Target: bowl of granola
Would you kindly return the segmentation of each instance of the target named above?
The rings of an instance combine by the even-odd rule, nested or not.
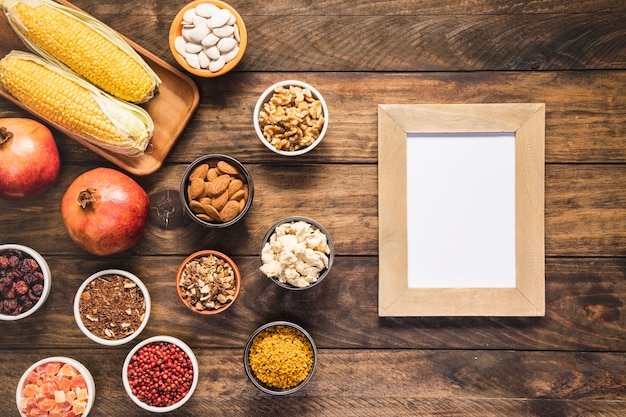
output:
[[[9,321],[19,320],[29,316],[37,311],[45,302],[50,292],[51,286],[51,271],[45,259],[35,250],[26,246],[15,244],[2,244],[0,248],[0,320]]]
[[[291,216],[276,222],[267,232],[263,239],[261,246],[261,264],[260,271],[278,285],[289,290],[304,290],[317,285],[330,273],[334,260],[334,245],[328,231],[318,222],[309,218],[300,216]]]
[[[241,275],[238,267],[232,259],[222,252],[207,249],[198,251],[188,256],[180,265],[177,272],[176,281],[177,292],[181,301],[192,312],[203,315],[214,315],[223,312],[232,306],[239,294],[241,285]]]
[[[94,273],[83,282],[76,293],[74,301],[74,318],[81,331],[91,340],[104,346],[117,346],[129,342],[138,336],[146,326],[150,316],[151,306],[151,299],[147,288],[138,277],[127,271],[116,269],[108,269]]]
[[[269,87],[261,94],[255,106],[253,116],[254,127],[260,141],[269,149],[278,154],[286,156],[298,156],[311,151],[321,142],[325,135],[328,127],[329,111],[325,100],[319,91],[310,84],[296,80],[284,80]]]

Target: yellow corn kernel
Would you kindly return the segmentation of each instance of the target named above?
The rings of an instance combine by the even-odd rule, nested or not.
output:
[[[144,152],[152,135],[154,126],[148,113],[138,106],[119,100],[107,95],[89,83],[33,54],[21,51],[12,51],[0,61],[0,81],[6,90],[27,107],[61,127],[81,136],[90,142],[114,152],[132,156],[139,156]]]
[[[93,18],[49,0],[4,0],[3,5],[12,27],[30,49],[48,59],[57,61],[65,65],[98,87],[114,96],[127,101],[137,103],[148,101],[154,94],[160,83],[158,77],[125,41],[102,23]]]

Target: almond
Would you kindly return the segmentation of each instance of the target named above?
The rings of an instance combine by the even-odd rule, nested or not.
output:
[[[224,207],[220,212],[220,214],[222,221],[227,222],[232,220],[241,212],[239,202],[230,200]]]
[[[216,169],[217,168],[210,168],[207,173],[207,180],[210,181],[214,181],[219,175]]]
[[[234,200],[237,201],[244,200],[245,202],[244,196],[245,198],[245,193],[243,189],[240,189],[240,190],[233,194],[230,198],[230,200]]]
[[[228,187],[228,195],[230,200],[234,194],[238,191],[242,190],[243,186],[243,182],[239,179],[233,179],[230,183]]]
[[[209,165],[207,164],[202,164],[193,169],[189,176],[189,180],[191,180],[195,178],[199,178],[203,180],[207,179],[207,174],[209,169]]]
[[[228,201],[228,193],[226,190],[211,200],[211,204],[215,209],[219,211],[222,210]]]
[[[216,170],[221,174],[228,174],[232,176],[236,176],[239,174],[239,170],[235,167],[226,161],[221,160],[217,162]]]
[[[210,182],[211,185],[210,190],[210,196],[214,197],[219,195],[226,191],[231,181],[231,177],[227,174],[223,174],[218,177],[213,181]]]
[[[214,221],[221,222],[222,218],[220,214],[212,205],[208,204],[203,204],[203,207],[206,214],[207,215]]]
[[[191,209],[194,213],[204,213],[204,210],[202,205],[199,201],[195,200],[191,200],[189,204],[189,205]]]
[[[204,194],[205,186],[205,182],[203,179],[199,178],[195,178],[190,181],[190,182],[188,190],[190,200],[191,199],[195,199],[200,197],[203,192]]]

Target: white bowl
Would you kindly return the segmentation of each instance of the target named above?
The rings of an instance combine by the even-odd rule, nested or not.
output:
[[[71,358],[59,356],[55,357],[48,357],[37,362],[30,366],[22,376],[17,386],[16,393],[16,404],[21,417],[26,417],[19,406],[23,396],[22,392],[30,372],[36,370],[38,366],[53,362],[60,362],[64,364],[68,364],[75,368],[84,378],[87,386],[88,394],[87,402],[82,417],[87,417],[87,416],[92,408],[95,400],[95,383],[91,374],[87,368],[79,362]]]
[[[115,269],[108,269],[93,274],[83,282],[76,293],[73,308],[75,320],[79,328],[88,338],[97,343],[107,346],[117,346],[127,343],[137,337],[143,330],[146,326],[149,319],[151,308],[151,300],[148,290],[142,281],[138,277],[131,273],[123,270]],[[127,278],[133,281],[139,288],[143,294],[145,302],[145,313],[144,318],[141,324],[134,333],[124,338],[112,340],[102,338],[97,336],[86,327],[81,317],[79,308],[82,294],[89,283],[98,278],[107,275],[119,275]]]
[[[35,250],[29,247],[17,244],[4,244],[0,246],[0,254],[8,250],[17,250],[22,252],[36,261],[40,268],[43,275],[43,291],[38,301],[28,310],[17,315],[4,314],[0,314],[0,320],[8,321],[19,320],[31,315],[37,311],[45,302],[51,290],[51,271],[45,259]]]
[[[312,150],[321,142],[325,135],[328,127],[329,119],[329,111],[325,100],[319,91],[309,84],[298,80],[285,80],[274,84],[266,89],[259,98],[255,106],[253,116],[253,121],[255,130],[260,141],[269,149],[280,155],[289,156],[296,156],[304,154]],[[324,124],[316,140],[311,145],[292,151],[280,150],[270,143],[265,137],[259,123],[259,114],[262,109],[264,104],[273,96],[275,88],[280,87],[287,87],[289,86],[297,86],[309,89],[314,97],[320,101],[322,106],[324,120]]]
[[[199,367],[197,359],[191,348],[179,339],[169,336],[154,336],[141,342],[132,349],[128,354],[123,364],[122,375],[123,384],[127,394],[133,402],[143,409],[155,413],[166,413],[174,410],[180,407],[190,399],[198,383],[199,371]],[[165,342],[177,345],[181,349],[187,354],[192,363],[193,371],[193,380],[190,389],[183,398],[173,405],[161,407],[153,406],[144,403],[133,394],[128,379],[128,368],[133,356],[138,350],[147,345],[155,342]]]

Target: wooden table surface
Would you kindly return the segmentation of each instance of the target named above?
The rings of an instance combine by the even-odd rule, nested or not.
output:
[[[330,1],[278,0],[270,2],[230,1],[244,18],[250,36],[246,54],[235,71],[217,79],[193,78],[200,91],[200,105],[159,171],[136,179],[155,204],[169,190],[177,190],[186,164],[206,153],[225,153],[245,163],[254,178],[256,195],[245,221],[225,230],[206,230],[193,223],[164,229],[151,220],[140,243],[118,256],[96,257],[76,247],[61,222],[60,199],[72,180],[87,169],[113,165],[55,130],[62,159],[60,178],[45,194],[28,201],[0,201],[0,241],[29,245],[47,257],[53,277],[52,293],[42,310],[22,321],[0,323],[0,415],[16,417],[15,388],[22,373],[31,363],[49,356],[66,355],[85,363],[95,377],[97,397],[91,416],[146,416],[125,394],[120,377],[123,360],[135,342],[112,348],[94,344],[81,333],[72,316],[72,298],[83,280],[96,271],[109,268],[127,269],[144,279],[154,303],[149,324],[136,341],[162,334],[178,337],[190,345],[200,361],[200,382],[192,399],[171,416],[290,416],[626,416],[626,3],[620,0],[544,1],[469,0]],[[498,103],[503,102],[540,102],[546,105],[546,174],[545,183],[546,315],[538,318],[458,317],[379,318],[377,312],[378,270],[377,167],[377,105],[384,103]],[[271,83],[290,78],[310,82],[326,96],[331,116],[327,137],[313,153],[291,159],[272,154],[255,137],[251,115],[258,95]],[[305,292],[291,292],[277,287],[260,273],[259,243],[271,223],[290,215],[308,216],[325,225],[333,237],[337,254],[332,272],[322,284]],[[292,320],[310,331],[319,349],[319,367],[307,388],[289,397],[274,397],[261,393],[246,379],[242,359],[244,344],[256,327],[273,320]],[[177,266],[188,254],[207,247],[230,253],[242,270],[243,288],[235,306],[219,316],[204,318],[189,313],[177,299],[174,282]],[[170,22],[184,1],[80,0],[73,2],[175,67],[166,39]],[[1,117],[29,117],[27,113],[5,100],[0,100]]]

